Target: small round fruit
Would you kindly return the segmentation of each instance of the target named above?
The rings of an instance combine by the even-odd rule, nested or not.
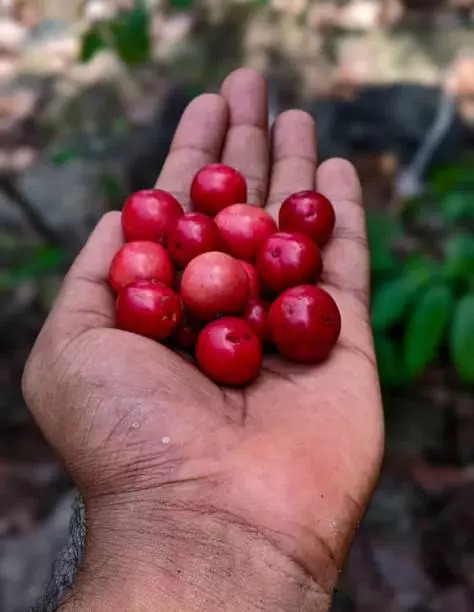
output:
[[[166,244],[168,233],[179,217],[183,215],[183,210],[180,204],[171,194],[159,189],[137,191],[127,199],[122,210],[122,227],[126,241],[147,240]]]
[[[247,189],[246,182],[242,174],[238,170],[222,164],[209,164],[200,170],[196,175],[192,183],[190,195],[194,210],[213,216],[226,207],[239,202],[245,202],[247,197]]]
[[[280,295],[271,306],[269,314],[269,325],[271,337],[276,347],[283,356],[292,361],[303,363],[316,363],[326,358],[329,354],[339,338],[341,326],[341,319],[339,310],[334,300],[327,292],[320,288],[312,285],[304,285],[289,289]]]
[[[204,320],[209,320],[219,315],[239,313],[245,308],[249,295],[249,277],[239,261],[226,254],[219,252],[209,252],[198,256],[190,262],[184,271],[181,281],[181,296],[186,309],[193,315]]]
[[[115,256],[110,267],[108,280],[112,289],[117,292],[121,289],[134,282],[141,280],[156,280],[169,286],[173,286],[174,274],[173,267],[167,251],[159,244],[147,241],[133,241],[122,246]]]
[[[215,221],[218,227],[221,238],[222,250],[237,258],[248,261],[254,261],[262,244],[269,236],[277,231],[277,227],[275,222],[271,216],[259,207],[247,204],[235,204],[224,209],[216,216]]]
[[[255,299],[259,298],[260,294],[260,282],[257,271],[254,265],[248,262],[242,260],[238,260],[245,270],[248,276],[250,285],[249,299]]]
[[[180,297],[164,284],[154,281],[139,281],[124,288],[119,292],[116,304],[116,322],[119,329],[135,333],[158,341],[162,341],[170,337],[176,330],[181,320],[182,314],[182,307]]]
[[[262,361],[262,347],[259,339],[249,324],[244,320],[234,317],[225,317],[207,324],[198,336],[195,355],[199,367],[206,376],[218,384],[233,386],[241,386],[247,384],[256,379],[260,372]]]
[[[200,326],[194,323],[185,315],[178,327],[173,337],[175,344],[180,348],[191,352],[194,348],[199,334]]]
[[[269,237],[262,246],[257,259],[257,270],[265,288],[271,292],[279,293],[290,287],[315,281],[322,273],[322,260],[318,246],[309,238],[302,234],[283,232],[278,232]]]
[[[334,229],[336,219],[334,209],[330,201],[323,195],[319,193],[311,191],[303,191],[289,196],[283,203],[279,212],[279,227],[281,231],[298,232],[307,235],[314,241],[321,246],[327,242],[331,235]]]
[[[248,304],[242,316],[250,325],[263,343],[267,343],[270,341],[270,337],[268,321],[268,313],[269,305],[261,299],[251,299]]]
[[[194,258],[203,253],[218,250],[220,239],[217,227],[213,220],[209,217],[201,213],[188,213],[177,220],[168,237],[168,250],[172,259],[177,266],[183,268]]]

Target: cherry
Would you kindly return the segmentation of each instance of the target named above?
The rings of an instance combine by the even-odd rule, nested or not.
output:
[[[268,321],[268,313],[269,305],[264,301],[260,299],[251,299],[248,304],[242,316],[250,325],[263,343],[267,343],[270,341],[270,337]]]
[[[173,261],[180,267],[184,267],[194,258],[203,253],[210,251],[214,251],[218,249],[220,239],[218,229],[213,220],[207,216],[201,213],[188,213],[177,220],[168,237],[168,250]]]
[[[247,189],[246,182],[242,174],[238,170],[222,164],[209,164],[200,170],[196,175],[192,183],[190,196],[195,210],[209,215],[214,216],[222,209],[233,204],[246,201],[247,195]]]
[[[186,309],[195,316],[204,320],[208,320],[223,314],[239,313],[245,308],[249,295],[249,277],[239,261],[226,254],[218,252],[209,252],[200,255],[191,261],[185,269],[181,281],[181,295]]]
[[[269,323],[271,338],[281,354],[288,359],[303,363],[316,363],[326,358],[336,343],[340,334],[341,324],[341,318],[337,305],[331,296],[321,288],[311,285],[304,285],[289,289],[280,295],[271,306],[269,314]]]
[[[189,351],[193,350],[196,343],[199,332],[202,326],[196,322],[191,320],[188,315],[185,314],[174,335],[174,341],[179,348]]]
[[[279,224],[280,230],[287,231],[298,232],[306,235],[321,246],[327,242],[331,235],[334,229],[336,219],[334,209],[330,201],[322,194],[311,191],[303,191],[289,196],[283,203],[279,212]]]
[[[125,287],[119,292],[116,304],[116,314],[117,328],[131,332],[156,340],[162,341],[170,337],[176,329],[182,317],[182,305],[178,295],[165,285],[156,281],[139,281]]]
[[[250,291],[249,296],[252,300],[252,298],[259,298],[260,294],[260,282],[257,271],[254,265],[248,262],[239,259],[239,262],[245,270],[248,276],[250,285]]]
[[[277,227],[275,222],[271,216],[259,207],[246,204],[234,204],[221,211],[215,218],[221,236],[222,250],[240,259],[250,261],[254,261],[257,255],[259,248],[266,238],[277,231]]]
[[[290,287],[314,281],[319,277],[322,271],[322,260],[318,246],[310,239],[302,234],[283,232],[278,232],[269,237],[262,246],[257,259],[257,270],[265,288],[269,291],[279,293]]]
[[[174,273],[172,264],[168,254],[164,247],[157,243],[146,241],[133,241],[122,246],[115,256],[110,267],[108,281],[113,290],[117,292],[124,287],[138,280],[157,280],[169,286],[173,286],[173,279]]]
[[[184,214],[180,204],[171,194],[159,189],[137,191],[127,199],[122,210],[122,227],[126,241],[148,240],[166,244],[168,233],[179,217]]]
[[[196,360],[202,372],[217,384],[237,386],[244,385],[255,379],[260,371],[262,360],[262,349],[260,341],[250,325],[244,320],[234,317],[225,317],[207,324],[199,335],[196,346]]]

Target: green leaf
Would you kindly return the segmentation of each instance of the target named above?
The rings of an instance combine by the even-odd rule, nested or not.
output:
[[[32,248],[24,248],[23,252],[25,263],[20,263],[17,265],[12,265],[0,270],[0,290],[9,289],[18,285],[22,282],[29,280],[33,280],[43,275],[58,269],[63,260],[63,253],[60,248],[40,246],[36,246]]]
[[[468,280],[474,278],[474,236],[467,234],[459,234],[451,237],[445,244],[444,249],[445,259],[444,270],[449,278],[459,278]]]
[[[448,320],[454,308],[454,300],[449,286],[443,282],[428,287],[416,302],[406,328],[404,339],[404,355],[408,371],[411,376],[417,376],[421,374],[431,360],[435,357],[441,343]]]
[[[408,378],[406,369],[401,352],[395,341],[388,337],[382,333],[376,333],[374,337],[378,369],[383,387],[398,387],[408,383]]]
[[[399,321],[419,290],[432,278],[432,269],[427,263],[422,260],[416,260],[408,263],[404,271],[403,275],[384,283],[374,290],[374,295],[372,303],[372,323],[375,329],[384,329],[388,328]]]
[[[373,274],[386,274],[397,269],[397,263],[391,250],[392,242],[400,235],[401,231],[398,222],[385,217],[381,217],[371,214],[367,220],[367,228],[371,259],[371,268]]]
[[[169,1],[171,8],[178,10],[183,10],[191,8],[193,6],[194,0],[169,0]]]
[[[438,195],[443,196],[460,188],[470,190],[474,190],[474,175],[472,171],[472,164],[466,159],[462,163],[447,165],[441,168],[437,168],[429,179],[429,186],[432,191]]]
[[[451,356],[453,363],[460,378],[467,383],[474,383],[474,293],[467,295],[459,302],[455,311],[451,332],[450,343]]]
[[[151,42],[149,16],[147,10],[143,7],[141,2],[136,2],[135,7],[131,10],[121,14],[118,18],[111,23],[111,32],[117,52],[121,59],[126,63],[132,65],[136,65],[145,61],[150,57],[151,51]]]
[[[70,146],[66,146],[57,150],[56,150],[52,156],[51,161],[54,166],[60,167],[65,165],[69,162],[79,157],[79,151],[75,148]]]
[[[81,62],[89,62],[99,51],[103,49],[107,46],[96,26],[93,26],[83,37],[79,57]]]
[[[469,221],[474,220],[474,189],[467,191],[452,191],[443,196],[440,202],[441,210],[444,222],[449,224],[464,221]]]

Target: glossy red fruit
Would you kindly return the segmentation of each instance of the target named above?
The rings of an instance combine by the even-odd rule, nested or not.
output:
[[[136,281],[143,280],[156,280],[169,286],[173,285],[174,270],[169,256],[166,250],[159,244],[147,241],[133,241],[122,246],[115,256],[111,264],[108,281],[113,290],[117,292],[124,287]]]
[[[269,305],[264,301],[260,299],[251,299],[248,304],[242,316],[242,318],[248,322],[263,343],[268,343],[270,340],[270,336],[268,320],[268,315]]]
[[[277,227],[275,222],[271,216],[259,207],[246,204],[235,204],[224,209],[216,216],[215,221],[218,227],[221,238],[221,246],[222,250],[240,259],[248,261],[254,261],[262,244],[269,236],[277,231]]]
[[[198,256],[190,262],[184,271],[181,281],[181,294],[185,307],[192,315],[204,320],[209,320],[219,315],[238,313],[244,309],[247,303],[249,295],[249,280],[246,272],[239,261],[226,254],[219,252],[209,252]]]
[[[156,340],[162,341],[170,337],[178,327],[182,316],[182,305],[179,296],[164,284],[154,281],[139,281],[124,288],[119,292],[116,304],[116,320],[118,328]]]
[[[224,385],[239,386],[247,384],[254,380],[259,374],[262,362],[262,351],[261,342],[249,324],[244,320],[234,317],[224,317],[208,324],[200,333],[197,341],[195,354],[198,365],[202,372],[216,383]]]
[[[180,204],[171,194],[159,189],[137,191],[127,199],[122,210],[122,227],[126,241],[147,240],[166,244],[169,232],[179,217],[183,215],[183,210]]]
[[[249,295],[250,299],[255,299],[259,298],[260,294],[260,282],[256,268],[253,264],[239,259],[239,262],[244,268],[248,276],[250,285],[250,291]]]
[[[247,189],[246,182],[242,174],[238,170],[222,164],[210,164],[201,169],[196,175],[192,183],[190,196],[195,211],[204,213],[213,217],[224,208],[233,204],[246,201],[247,197]]]
[[[327,242],[331,235],[334,229],[336,219],[334,209],[330,201],[323,195],[319,193],[311,191],[303,191],[289,196],[283,203],[279,212],[279,226],[280,230],[292,232],[298,232],[306,235],[321,246]]]
[[[269,237],[262,246],[257,259],[257,270],[265,288],[272,292],[279,293],[290,287],[315,281],[322,273],[322,260],[318,246],[308,237],[301,234],[285,232],[278,232]]]
[[[269,325],[271,337],[275,345],[281,354],[288,359],[303,363],[316,363],[326,358],[336,343],[340,334],[341,324],[340,312],[333,298],[324,290],[313,285],[304,285],[289,289],[280,295],[271,306],[269,314]]]
[[[218,229],[214,221],[209,217],[201,213],[189,213],[179,218],[169,233],[168,242],[168,250],[172,259],[176,265],[183,268],[193,259],[204,252],[215,251],[219,248],[220,238]]]
[[[202,325],[198,325],[197,323],[192,321],[185,315],[182,319],[175,333],[173,338],[176,345],[183,350],[192,351],[194,348]]]

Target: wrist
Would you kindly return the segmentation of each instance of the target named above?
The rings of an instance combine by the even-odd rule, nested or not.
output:
[[[63,602],[62,610],[88,610],[99,609],[104,612],[120,609],[165,612],[267,610],[323,612],[329,609],[331,597],[326,577],[323,587],[296,562],[283,553],[262,534],[237,522],[211,514],[203,514],[175,507],[165,510],[148,509],[142,504],[138,507],[125,507],[119,500],[105,505],[87,505],[87,534],[84,560],[72,590]]]

